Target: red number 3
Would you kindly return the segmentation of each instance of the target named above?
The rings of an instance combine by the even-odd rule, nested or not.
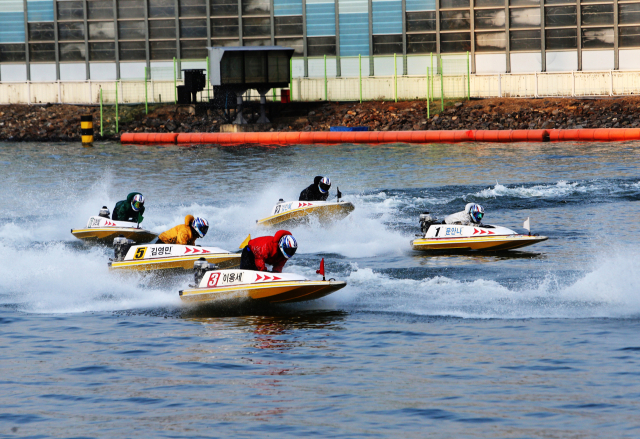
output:
[[[207,286],[209,287],[213,287],[217,285],[219,279],[220,273],[211,273],[209,278]]]

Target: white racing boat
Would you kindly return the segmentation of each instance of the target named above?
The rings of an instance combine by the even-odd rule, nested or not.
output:
[[[256,221],[258,225],[269,226],[286,226],[304,222],[312,218],[316,218],[322,223],[329,222],[342,219],[349,215],[354,209],[354,205],[350,202],[340,200],[331,202],[329,201],[290,201],[286,202],[281,198],[278,203],[273,208],[270,216]]]
[[[437,222],[427,213],[420,215],[421,237],[411,241],[412,249],[422,251],[499,251],[515,249],[535,244],[547,240],[547,236],[536,236],[520,234],[508,228],[494,225],[450,225]],[[525,228],[529,228],[529,218],[525,223]]]
[[[146,243],[155,239],[158,235],[148,230],[141,228],[138,223],[125,221],[116,221],[109,219],[108,215],[106,216],[91,216],[88,221],[85,229],[71,229],[71,233],[77,238],[88,242],[111,243],[115,237],[122,236],[132,240],[136,243]],[[106,207],[102,207],[107,213]]]
[[[161,244],[134,245],[133,241],[124,237],[118,237],[113,240],[114,252],[114,259],[108,263],[110,268],[116,270],[130,270],[147,271],[173,269],[193,269],[195,261],[202,259],[215,264],[221,268],[231,268],[239,266],[240,260],[240,253],[233,253],[217,247],[204,247],[193,245]]]
[[[308,301],[320,298],[332,293],[346,286],[346,281],[325,280],[324,273],[324,260],[322,260],[319,273],[323,275],[323,280],[311,280],[301,275],[290,273],[276,273],[247,270],[220,270],[203,260],[194,263],[195,284],[192,288],[179,291],[182,301],[190,303],[204,303],[232,299],[249,299],[256,302],[269,303],[286,303]]]

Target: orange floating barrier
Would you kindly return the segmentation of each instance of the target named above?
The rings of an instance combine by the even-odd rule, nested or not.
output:
[[[235,145],[252,144],[262,145],[339,144],[343,143],[376,145],[383,144],[408,143],[413,144],[474,142],[535,142],[558,141],[619,141],[640,140],[640,128],[599,128],[601,129],[499,130],[435,130],[413,131],[331,132],[326,131],[306,132],[263,132],[229,133],[127,133],[121,134],[121,144],[179,144],[183,145],[194,144]]]

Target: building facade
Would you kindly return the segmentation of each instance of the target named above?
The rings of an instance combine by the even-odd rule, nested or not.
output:
[[[144,77],[145,69],[173,65],[173,59],[205,59],[208,46],[261,45],[279,45],[293,47],[297,58],[295,71],[301,76],[315,76],[324,66],[323,56],[329,57],[330,74],[339,76],[353,70],[353,57],[363,56],[369,60],[396,53],[403,60],[398,73],[413,74],[409,59],[431,53],[449,56],[471,52],[471,71],[479,73],[554,71],[621,70],[640,69],[640,1],[613,0],[224,0],[0,0],[0,82],[139,79]],[[367,62],[368,75],[384,74],[373,62]]]

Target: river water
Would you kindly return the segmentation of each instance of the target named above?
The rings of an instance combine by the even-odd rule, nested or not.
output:
[[[255,148],[125,146],[99,142],[91,149],[75,144],[0,143],[0,437],[274,437],[330,436],[338,437],[531,438],[640,437],[640,227],[640,144],[496,144],[359,146],[350,145]],[[169,278],[108,272],[109,249],[85,246],[68,232],[85,225],[88,218],[137,189],[146,196],[145,226],[158,233],[179,223],[190,213],[206,217],[212,225],[202,244],[234,249],[248,234],[261,235],[254,222],[267,214],[279,198],[292,199],[318,175],[326,175],[357,208],[347,219],[333,225],[291,228],[300,249],[284,269],[313,277],[322,256],[329,276],[349,282],[346,288],[321,300],[293,306],[183,309],[177,292],[190,282],[191,274]],[[548,236],[550,240],[526,249],[497,255],[426,256],[412,251],[409,242],[418,231],[418,215],[425,209],[440,217],[462,209],[470,200],[486,207],[485,222],[519,229],[529,216],[533,232]]]

